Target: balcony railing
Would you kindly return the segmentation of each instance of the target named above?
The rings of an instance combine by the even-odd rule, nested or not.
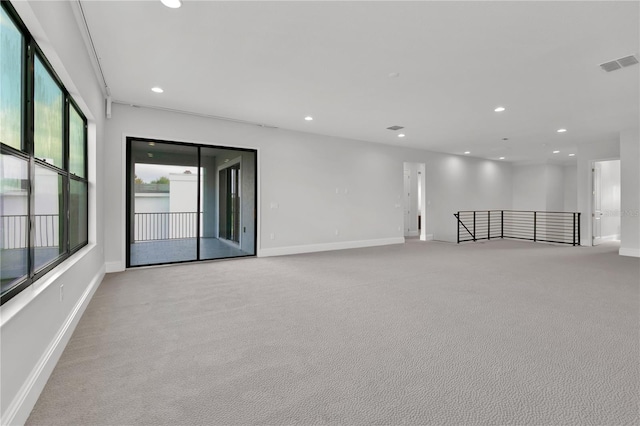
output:
[[[196,212],[168,212],[164,213],[134,213],[134,242],[146,241],[176,239],[193,238],[197,238],[198,222],[203,214]]]
[[[499,238],[520,239],[541,242],[568,244],[575,246],[580,244],[580,213],[576,212],[521,211],[513,210],[492,210],[488,211],[460,211],[453,214],[457,219],[457,242],[488,240]]]
[[[0,249],[21,249],[29,247],[29,221],[27,215],[5,215],[1,217],[0,239]],[[34,247],[38,248],[43,247],[59,247],[59,215],[55,214],[47,214],[43,215],[34,215]]]

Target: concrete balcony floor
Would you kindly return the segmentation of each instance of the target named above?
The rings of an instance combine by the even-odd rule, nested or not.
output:
[[[184,239],[156,240],[136,242],[130,245],[130,262],[131,266],[138,266],[177,262],[197,260],[197,238],[186,238]],[[216,238],[200,238],[200,260],[216,259],[237,257],[254,255],[254,252],[247,252],[231,245]]]

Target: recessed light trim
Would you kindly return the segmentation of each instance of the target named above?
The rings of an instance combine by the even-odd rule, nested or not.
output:
[[[405,134],[401,133],[397,135],[399,138],[404,138],[405,136]]]
[[[465,151],[464,154],[468,154],[467,155],[471,153],[470,151]]]
[[[173,8],[173,9],[181,7],[182,3],[182,1],[180,0],[161,0],[161,3],[167,7],[169,8]]]
[[[555,150],[554,149],[553,154],[557,154],[561,152],[559,150]]]
[[[570,153],[568,156],[572,157],[576,155],[574,153]]]
[[[501,106],[499,106],[494,109],[495,112],[502,112],[506,110],[506,108]]]
[[[504,160],[506,158],[503,156],[498,158],[501,160]]]
[[[157,86],[153,87],[152,86],[151,90],[156,93],[163,93],[164,91],[163,89]]]
[[[557,133],[562,133],[567,132],[567,129],[563,128],[561,128],[557,130]]]
[[[313,121],[313,117],[309,116],[307,116],[303,119],[306,121]]]

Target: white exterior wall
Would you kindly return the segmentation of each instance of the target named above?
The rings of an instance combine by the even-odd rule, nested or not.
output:
[[[170,185],[169,184],[170,191],[169,195],[170,205],[169,212],[198,212],[198,191],[197,174],[172,174],[169,175]]]
[[[135,213],[165,213],[170,211],[169,193],[135,193]]]

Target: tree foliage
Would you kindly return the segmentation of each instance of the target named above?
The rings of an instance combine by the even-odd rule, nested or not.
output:
[[[164,176],[161,177],[155,180],[151,181],[152,184],[169,184],[170,182],[168,178]]]

